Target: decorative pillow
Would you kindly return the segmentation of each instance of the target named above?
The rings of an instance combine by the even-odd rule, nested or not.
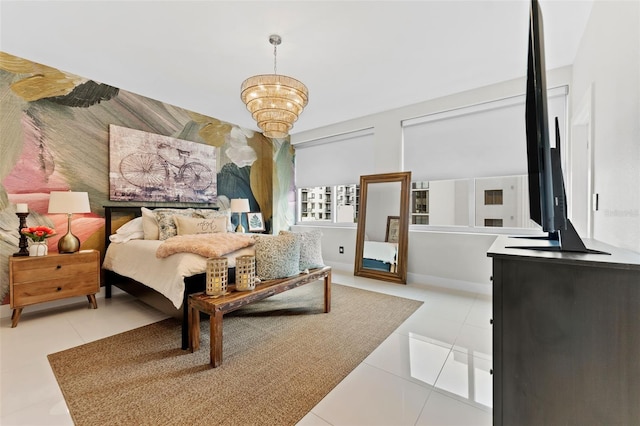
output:
[[[174,215],[191,217],[194,213],[194,209],[189,208],[187,209],[166,209],[154,209],[153,212],[154,213],[159,231],[159,240],[166,240],[166,239],[177,235],[177,228],[173,219]]]
[[[258,235],[254,236],[255,240],[256,266],[256,275],[262,280],[267,280],[290,277],[299,274],[300,252],[300,242],[296,237],[290,234],[285,234],[281,235]]]
[[[209,219],[203,218],[183,217],[185,216],[174,215],[173,219],[176,225],[177,231],[177,235],[202,234],[209,233],[227,233],[227,219],[222,216]]]
[[[141,206],[142,219],[142,223],[144,235],[144,239],[149,240],[159,240],[159,231],[157,223],[156,218],[152,210]]]
[[[318,231],[298,232],[280,231],[280,235],[287,234],[294,235],[300,242],[300,258],[299,267],[301,271],[308,269],[320,268],[324,266],[322,255],[321,241],[322,233]]]
[[[222,217],[226,218],[227,222],[226,228],[228,232],[233,232],[234,228],[231,221],[231,214],[230,210],[223,210],[201,209],[195,209],[194,213],[194,217],[201,217],[209,219],[214,218]]]

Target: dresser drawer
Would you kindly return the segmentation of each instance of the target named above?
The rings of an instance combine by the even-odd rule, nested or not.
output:
[[[99,293],[99,255],[97,251],[86,251],[73,254],[67,254],[61,255],[57,254],[40,257],[14,259],[10,264],[11,291],[10,302],[12,308],[25,306],[37,303],[71,297]]]

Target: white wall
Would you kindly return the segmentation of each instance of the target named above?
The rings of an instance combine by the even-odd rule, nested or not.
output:
[[[594,213],[593,234],[595,239],[640,253],[640,1],[594,1],[592,12],[573,65],[573,89],[572,104],[575,110],[590,90],[592,91],[592,125],[593,179],[594,191],[599,194],[600,208]]]
[[[453,233],[410,230],[409,237],[408,282],[443,286],[489,294],[491,290],[491,261],[485,254],[496,236],[492,234],[478,234],[463,232],[468,228],[462,228],[462,232]],[[365,128],[374,128],[375,160],[376,173],[402,172],[402,120],[517,95],[525,93],[525,77],[393,110],[292,135],[292,145],[320,138]],[[326,263],[342,269],[353,270],[356,227],[321,227],[323,234],[323,255]],[[571,67],[567,67],[547,73],[548,88],[569,84],[571,76]],[[338,254],[338,246],[343,246],[345,251],[343,255]],[[301,230],[312,229],[306,225],[294,227]]]

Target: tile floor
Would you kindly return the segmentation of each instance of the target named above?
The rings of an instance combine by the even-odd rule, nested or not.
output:
[[[333,280],[337,283],[425,301],[419,309],[298,423],[304,425],[488,425],[492,423],[492,380],[489,372],[492,364],[491,331],[489,320],[491,316],[491,297],[484,295],[477,295],[421,285],[397,285],[352,276],[349,272],[334,271]],[[0,425],[73,425],[62,396],[45,355],[161,320],[166,316],[120,291],[111,300],[98,298],[99,310],[85,309],[86,299],[78,297],[77,304],[53,307],[45,310],[25,309],[17,328],[11,330],[8,306],[3,306],[3,316],[0,325]]]

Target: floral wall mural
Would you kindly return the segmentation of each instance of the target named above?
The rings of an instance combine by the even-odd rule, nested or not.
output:
[[[293,184],[293,150],[288,140],[271,140],[258,133],[209,117],[4,53],[0,52],[0,177],[0,257],[5,260],[0,263],[0,299],[6,303],[8,290],[8,266],[7,257],[18,251],[18,218],[16,214],[16,203],[27,203],[29,208],[28,226],[43,225],[55,228],[60,236],[66,232],[66,215],[47,215],[49,192],[69,190],[88,192],[91,205],[91,214],[74,214],[72,229],[82,242],[82,248],[104,249],[104,205],[118,203],[109,199],[109,126],[114,125],[207,145],[218,149],[210,169],[217,171],[217,204],[221,208],[227,208],[231,198],[248,198],[252,212],[261,212],[268,230],[275,233],[293,224],[291,200]],[[57,251],[57,236],[47,239],[50,252]],[[152,207],[160,203],[147,203]]]

